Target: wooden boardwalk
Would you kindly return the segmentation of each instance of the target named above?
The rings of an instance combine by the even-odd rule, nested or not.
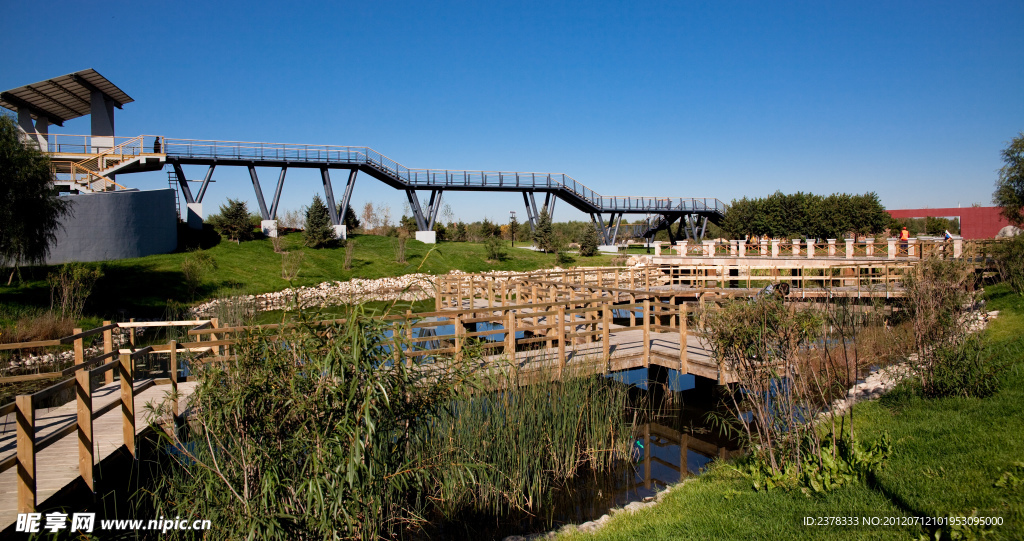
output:
[[[79,477],[79,445],[77,431],[73,431],[36,454],[37,474],[37,500],[41,507],[48,498]],[[123,426],[121,412],[116,403],[121,401],[120,381],[97,388],[93,392],[93,411],[98,412],[110,407],[108,412],[96,417],[93,422],[93,434],[96,465],[123,445]],[[36,409],[36,441],[76,424],[78,417],[76,401],[72,399],[69,403],[48,410]],[[155,385],[153,380],[141,380],[134,383],[135,390],[142,389],[135,397],[136,434],[140,433],[148,427],[147,409],[143,406],[150,402],[159,403],[170,393],[171,384]],[[17,467],[12,467],[0,473],[0,531],[15,523],[17,515]],[[0,462],[5,462],[17,454],[15,412],[0,418]],[[179,392],[186,398],[195,386],[193,382],[179,383]]]

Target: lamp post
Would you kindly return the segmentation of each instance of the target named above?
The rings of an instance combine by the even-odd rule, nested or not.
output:
[[[515,211],[510,211],[510,225],[511,241],[512,247],[514,247],[515,235],[515,230],[518,224],[517,225],[516,215]]]

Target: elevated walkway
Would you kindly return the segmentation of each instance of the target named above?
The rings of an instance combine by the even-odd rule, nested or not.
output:
[[[420,231],[431,231],[441,205],[441,194],[446,191],[520,192],[523,197],[529,223],[535,225],[540,210],[534,195],[543,193],[550,214],[553,210],[558,198],[589,215],[601,232],[603,244],[614,244],[623,214],[645,214],[658,216],[642,234],[651,235],[679,220],[687,225],[687,236],[701,237],[705,227],[697,227],[696,220],[720,222],[728,206],[716,198],[617,196],[601,195],[565,173],[423,169],[412,169],[368,147],[180,139],[146,135],[124,138],[45,134],[27,134],[41,141],[53,158],[60,185],[71,191],[89,192],[124,188],[113,180],[115,174],[158,170],[169,164],[173,168],[188,205],[201,204],[216,166],[238,166],[248,168],[261,215],[264,220],[275,220],[288,168],[313,168],[321,171],[326,198],[333,224],[341,225],[344,210],[349,204],[357,172],[362,172],[396,189],[405,191]],[[255,167],[280,167],[281,172],[269,206],[264,196]],[[329,173],[331,169],[349,170],[349,175],[338,212]],[[209,168],[197,192],[193,194],[182,167],[186,165],[204,165]],[[416,193],[429,191],[429,203],[422,204]]]

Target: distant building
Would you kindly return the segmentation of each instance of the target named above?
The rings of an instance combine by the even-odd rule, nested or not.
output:
[[[993,239],[999,231],[1010,223],[1000,214],[1000,207],[967,207],[963,208],[932,208],[887,210],[894,219],[936,217],[959,217],[961,229],[960,235],[966,239]]]

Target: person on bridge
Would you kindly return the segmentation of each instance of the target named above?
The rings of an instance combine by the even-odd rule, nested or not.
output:
[[[905,254],[910,253],[908,252],[909,236],[909,232],[906,226],[904,226],[901,231],[899,239],[901,243],[901,251]]]
[[[161,153],[161,141],[159,136],[157,136],[154,141],[153,148],[153,153],[157,154]]]

